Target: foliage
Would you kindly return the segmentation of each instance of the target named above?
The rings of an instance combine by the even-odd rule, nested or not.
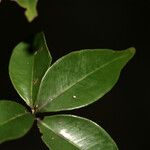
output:
[[[37,11],[37,6],[38,0],[12,0],[14,1],[21,7],[25,9],[25,15],[29,22],[33,21],[34,19],[35,18],[36,18],[38,14]],[[2,0],[0,0],[1,3]]]
[[[25,14],[29,22],[31,22],[37,15],[37,10],[36,9],[38,0],[15,0],[19,5],[25,9],[26,9],[25,12]]]
[[[135,52],[135,48],[131,48],[121,51],[116,51],[108,49],[89,49],[72,52],[56,61],[54,64],[51,64],[52,58],[47,47],[45,38],[43,33],[38,33],[32,40],[32,44],[25,41],[18,44],[14,49],[10,60],[9,69],[9,74],[15,89],[25,102],[31,109],[30,113],[21,105],[13,101],[3,100],[0,101],[0,143],[22,137],[32,126],[34,120],[37,120],[37,124],[42,135],[42,139],[49,148],[55,150],[59,149],[64,150],[118,150],[117,146],[110,136],[97,124],[87,119],[72,115],[64,115],[66,114],[58,115],[48,116],[41,120],[40,118],[36,118],[36,113],[49,112],[55,112],[65,110],[70,110],[80,108],[90,104],[94,102],[110,91],[117,81],[122,69],[133,56]]]

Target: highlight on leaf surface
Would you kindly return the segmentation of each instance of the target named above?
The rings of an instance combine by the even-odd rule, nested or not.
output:
[[[50,149],[55,150],[105,150],[118,150],[117,146],[113,140],[100,126],[93,122],[87,119],[76,116],[70,115],[53,115],[55,116],[45,117],[43,121],[38,121],[38,126],[42,134],[42,138],[44,142]]]
[[[32,126],[33,125],[34,117],[28,112],[27,111],[23,106],[17,103],[12,101],[0,100],[0,144],[6,141],[11,140],[17,139],[25,135]]]
[[[116,83],[119,77],[120,73],[122,69],[133,56],[135,52],[135,48],[130,48],[125,50],[120,51],[116,51],[108,49],[91,49],[76,51],[72,52],[56,61],[47,71],[42,79],[35,104],[39,106],[38,111],[41,112],[47,112],[56,111],[69,110],[78,108],[83,107],[92,103],[100,98],[105,94],[112,89],[112,88]]]

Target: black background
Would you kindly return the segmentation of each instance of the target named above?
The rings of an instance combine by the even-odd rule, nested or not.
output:
[[[150,4],[149,0],[143,0],[139,1],[135,0],[71,0],[39,0],[38,7],[39,17],[29,24],[23,14],[23,9],[14,3],[8,0],[4,0],[0,5],[0,99],[11,99],[24,104],[19,97],[11,84],[8,74],[8,63],[13,47],[19,42],[30,35],[43,30],[45,33],[49,48],[53,57],[53,61],[70,52],[76,50],[88,48],[99,48],[124,49],[133,46],[137,49],[136,55],[123,70],[120,79],[114,88],[100,100],[89,106],[81,109],[68,112],[70,113],[91,119],[99,124],[111,135],[118,145],[121,150],[141,150],[148,149],[149,141],[149,137],[148,133],[149,129],[148,122],[149,118],[149,110],[150,102],[148,90],[150,90],[149,85],[149,81],[150,73],[148,72],[150,64],[149,58],[150,38],[150,25],[149,21],[150,17]],[[8,142],[0,145],[0,150],[8,150],[12,149],[19,150],[47,150],[47,149],[40,139],[40,135],[37,131],[36,125],[35,124],[31,131],[21,139]]]

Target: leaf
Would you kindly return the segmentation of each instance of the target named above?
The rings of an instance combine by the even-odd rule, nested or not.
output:
[[[38,33],[33,39],[32,45],[26,42],[22,42],[17,45],[14,49],[10,60],[9,69],[9,74],[12,82],[15,88],[19,94],[29,106],[33,107],[33,104],[36,98],[39,87],[41,80],[41,79],[50,65],[51,61],[51,57],[48,49],[46,43],[45,38],[43,33]]]
[[[12,101],[5,101],[1,100],[0,103],[0,144],[6,141],[16,139],[21,137],[25,135],[32,126],[34,119],[34,118],[29,112],[28,113],[24,107],[17,103]]]
[[[36,16],[37,18],[38,13],[37,15],[37,8],[36,10],[38,0],[15,0],[20,6],[26,9],[25,12],[25,14],[29,22],[31,22]]]
[[[44,121],[39,121],[38,126],[40,130],[43,135],[42,139],[49,148],[55,150],[104,150],[118,150],[118,149],[115,143],[109,135],[99,126],[95,123],[87,119],[75,116],[69,115],[53,115],[55,116],[45,117]]]
[[[130,48],[123,51],[116,51],[105,49],[86,50],[76,51],[69,54],[61,58],[52,65],[48,70],[44,76],[42,80],[37,98],[36,104],[39,106],[38,111],[41,112],[57,111],[68,110],[79,108],[87,105],[97,100],[109,91],[110,91],[117,81],[119,77],[121,70],[125,65],[133,56],[135,52],[135,48]]]

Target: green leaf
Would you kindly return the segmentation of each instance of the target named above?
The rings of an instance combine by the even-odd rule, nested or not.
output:
[[[37,98],[36,104],[39,106],[38,111],[43,112],[69,110],[85,106],[99,99],[113,87],[117,81],[119,77],[121,69],[125,66],[128,61],[132,58],[135,52],[135,48],[130,48],[123,51],[116,51],[105,49],[86,50],[76,51],[69,54],[61,58],[52,65],[48,70],[42,80]]]
[[[38,0],[15,0],[20,6],[26,9],[25,12],[25,14],[29,22],[30,22],[38,15],[37,12],[37,8],[36,10]]]
[[[104,150],[118,150],[118,149],[115,143],[109,135],[99,126],[95,123],[87,119],[75,116],[69,115],[54,115],[56,116],[45,117],[44,121],[39,121],[38,126],[40,130],[43,135],[42,139],[49,148],[55,150]]]
[[[32,126],[34,119],[34,118],[29,112],[28,113],[24,107],[17,103],[12,101],[6,101],[0,100],[0,144],[6,141],[16,139],[21,137],[25,135]]]
[[[46,43],[45,38],[43,33],[38,33],[33,39],[32,45],[27,42],[22,42],[17,45],[14,49],[10,60],[9,68],[9,72],[11,80],[15,88],[19,94],[25,101],[29,106],[33,107],[33,104],[36,98],[39,87],[41,80],[41,79],[50,65],[51,61],[51,57],[48,49]]]

